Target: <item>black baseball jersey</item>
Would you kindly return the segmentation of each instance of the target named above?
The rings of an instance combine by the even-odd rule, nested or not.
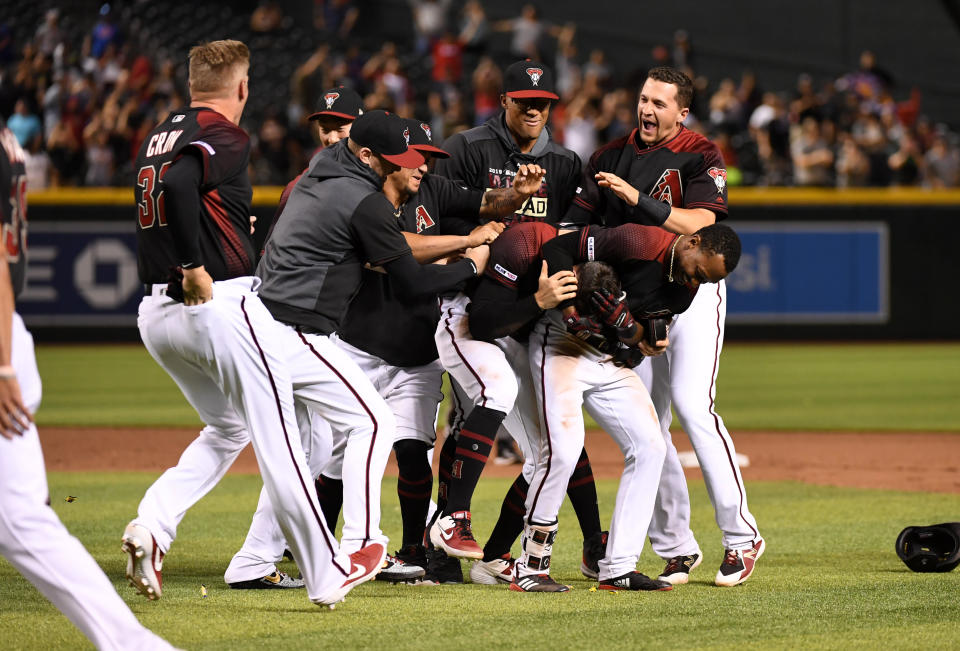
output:
[[[26,279],[27,219],[26,211],[27,207],[26,198],[27,179],[25,167],[25,155],[12,132],[0,120],[0,224],[2,224],[2,244],[9,269],[14,296],[18,296],[24,288]]]
[[[681,126],[677,135],[657,145],[648,147],[638,139],[638,130],[606,145],[595,152],[586,166],[573,203],[563,220],[578,223],[596,223],[612,226],[633,222],[654,225],[645,214],[620,199],[612,190],[600,187],[595,178],[597,172],[612,172],[643,193],[678,208],[705,208],[715,212],[718,221],[727,216],[726,170],[719,149],[705,137]]]
[[[569,233],[556,238],[545,246],[544,256],[552,273],[565,269],[571,269],[574,264],[595,260],[609,263],[619,276],[623,290],[627,293],[627,304],[635,318],[664,317],[681,313],[688,308],[697,290],[687,285],[670,282],[668,276],[671,254],[678,236],[658,227],[635,224],[626,224],[613,228],[591,226],[577,233]]]
[[[552,141],[549,128],[545,126],[531,152],[522,154],[512,137],[501,113],[480,126],[454,135],[444,142],[444,149],[451,154],[450,158],[436,160],[435,173],[451,179],[461,180],[468,187],[485,190],[511,187],[520,164],[536,163],[547,171],[539,191],[528,199],[512,218],[503,218],[504,222],[542,221],[556,225],[568,210],[580,179],[582,166],[577,154]]]
[[[215,281],[253,274],[255,258],[254,244],[250,234],[250,208],[252,188],[248,175],[250,144],[247,134],[221,114],[211,109],[190,107],[174,111],[145,138],[135,162],[136,180],[138,263],[140,278],[143,283],[166,283],[174,278],[176,268],[185,261],[178,259],[165,208],[163,178],[170,165],[187,151],[197,154],[202,162],[202,178],[200,187],[199,244],[200,260],[191,262],[202,265]]]
[[[408,367],[425,365],[438,358],[434,335],[440,314],[436,295],[400,298],[391,284],[391,280],[387,275],[364,269],[360,290],[351,303],[338,333],[341,338],[356,348],[377,356],[393,366]],[[440,221],[455,222],[459,219],[476,221],[483,192],[466,188],[445,178],[428,173],[423,179],[418,193],[410,198],[403,207],[398,223],[403,231],[425,235],[434,235],[450,232]]]
[[[518,223],[503,232],[491,245],[490,256],[484,275],[471,293],[471,302],[469,308],[471,333],[474,338],[487,341],[510,335],[522,341],[526,340],[536,319],[542,312],[535,299],[542,267],[541,251],[544,244],[557,236],[557,228],[542,222]]]

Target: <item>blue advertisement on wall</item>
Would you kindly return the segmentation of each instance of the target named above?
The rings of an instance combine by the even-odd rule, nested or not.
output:
[[[135,326],[138,305],[143,295],[143,287],[138,278],[134,225],[130,222],[35,222],[30,223],[28,234],[28,261],[26,287],[17,300],[17,309],[28,326]]]
[[[736,223],[732,225],[740,236],[743,250],[739,265],[727,280],[728,303],[727,318],[728,323],[757,324],[803,324],[886,323],[889,319],[889,289],[890,285],[888,227],[884,222],[754,222]]]

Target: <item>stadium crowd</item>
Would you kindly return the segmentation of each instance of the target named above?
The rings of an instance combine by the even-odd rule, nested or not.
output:
[[[696,75],[696,56],[689,34],[678,30],[670,42],[653,48],[641,69],[617,72],[602,50],[580,53],[575,26],[548,24],[529,3],[516,17],[500,20],[489,17],[480,1],[410,0],[410,42],[384,42],[365,49],[367,40],[352,38],[360,9],[350,0],[324,0],[313,3],[313,25],[306,25],[309,52],[290,66],[289,82],[277,87],[285,97],[264,93],[242,124],[255,139],[250,171],[255,184],[283,185],[301,171],[318,145],[306,117],[315,110],[323,89],[343,84],[360,92],[368,108],[386,108],[404,116],[428,119],[439,140],[479,124],[498,111],[503,66],[521,56],[553,63],[561,98],[550,112],[554,138],[586,159],[598,146],[630,131],[635,123],[636,91],[648,67],[669,63],[683,69],[696,81],[697,93],[686,125],[712,138],[723,150],[730,185],[849,187],[912,186],[935,188],[960,186],[960,146],[957,134],[923,116],[919,91],[899,89],[871,52],[862,52],[858,69],[818,86],[809,74],[800,75],[793,89],[768,89],[751,71],[714,81]],[[132,162],[146,132],[173,107],[186,103],[185,62],[175,61],[166,50],[141,47],[150,23],[103,5],[97,15],[86,15],[82,9],[48,9],[33,30],[15,31],[9,23],[0,24],[0,113],[29,155],[27,166],[31,189],[64,186],[129,186],[133,177]],[[276,1],[266,0],[242,18],[242,38],[253,36],[254,64],[275,77],[273,62],[257,56],[256,43],[286,38],[295,22]],[[509,47],[501,51],[491,45],[496,32],[509,34]]]

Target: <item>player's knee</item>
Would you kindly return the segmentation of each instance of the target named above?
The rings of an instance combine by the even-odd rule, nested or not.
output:
[[[403,439],[394,442],[393,446],[400,474],[404,475],[421,471],[426,468],[429,473],[430,466],[427,455],[430,448],[428,444],[420,440],[412,439]]]

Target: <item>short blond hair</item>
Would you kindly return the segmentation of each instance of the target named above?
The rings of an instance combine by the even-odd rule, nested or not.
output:
[[[249,64],[250,55],[248,47],[242,42],[234,40],[219,40],[194,46],[189,53],[189,86],[191,94],[202,93],[215,93],[226,89],[233,84],[237,71],[246,74]]]

